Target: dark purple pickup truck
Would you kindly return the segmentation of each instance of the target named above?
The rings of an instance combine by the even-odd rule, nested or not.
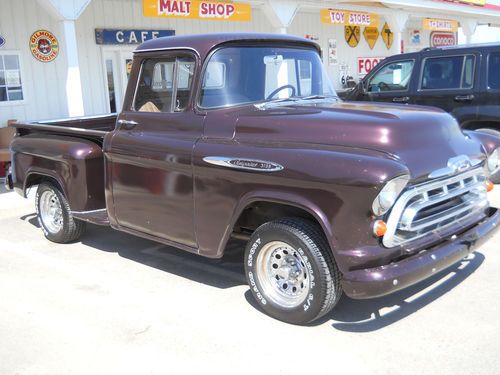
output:
[[[438,109],[392,104],[344,103],[337,97],[323,70],[319,46],[309,40],[283,35],[249,34],[219,34],[162,38],[144,43],[136,50],[123,110],[119,115],[16,124],[17,134],[12,143],[12,165],[7,184],[24,196],[30,186],[37,185],[36,208],[41,227],[48,240],[62,243],[76,240],[84,232],[85,222],[104,225],[212,258],[222,257],[229,237],[246,239],[245,272],[251,291],[265,312],[276,318],[296,324],[308,323],[331,311],[343,292],[353,298],[368,298],[388,294],[418,282],[461,260],[493,234],[500,224],[500,213],[488,203],[487,193],[493,186],[487,177],[499,167],[500,139],[490,134],[464,133],[450,115]]]

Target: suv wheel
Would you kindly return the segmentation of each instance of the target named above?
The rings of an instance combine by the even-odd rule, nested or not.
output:
[[[340,273],[332,256],[331,251],[321,230],[315,223],[303,219],[293,218],[285,218],[266,223],[259,227],[253,234],[247,246],[245,254],[245,268],[247,280],[254,297],[267,314],[277,319],[294,324],[305,324],[317,319],[329,312],[335,305],[341,296]]]

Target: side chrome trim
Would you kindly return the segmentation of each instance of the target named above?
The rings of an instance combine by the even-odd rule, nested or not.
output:
[[[71,211],[72,214],[83,215],[99,213],[104,213],[108,211],[104,208],[105,209],[101,209],[86,211]]]
[[[191,47],[165,47],[163,48],[142,49],[140,50],[137,49],[132,52],[136,54],[148,52],[167,51],[184,50],[188,50],[194,52],[199,58],[199,52],[195,49]]]
[[[273,162],[261,160],[231,157],[213,156],[212,156],[202,158],[207,163],[233,169],[242,170],[261,172],[274,172],[283,170],[285,168],[281,165]]]

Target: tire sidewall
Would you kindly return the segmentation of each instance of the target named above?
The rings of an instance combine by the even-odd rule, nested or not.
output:
[[[310,249],[308,244],[290,231],[282,227],[278,231],[277,226],[270,227],[267,223],[256,231],[252,236],[247,245],[245,253],[245,269],[246,277],[252,293],[260,306],[266,313],[280,320],[295,324],[301,324],[309,322],[315,319],[321,311],[324,301],[326,293],[322,288],[322,276],[321,271],[317,264],[316,257],[312,249]],[[310,288],[307,296],[301,304],[292,308],[280,306],[266,295],[257,275],[256,264],[257,258],[264,245],[273,241],[281,241],[288,244],[300,253],[308,270],[308,276],[310,279]]]
[[[35,202],[36,212],[39,225],[43,232],[46,238],[52,241],[57,242],[61,241],[64,236],[65,229],[67,228],[69,220],[69,212],[67,211],[64,198],[58,189],[48,184],[41,184],[37,190],[36,195]],[[63,220],[63,224],[61,228],[58,232],[54,233],[49,231],[46,227],[41,217],[40,210],[40,201],[41,195],[46,191],[50,191],[56,194],[60,204],[62,212]]]

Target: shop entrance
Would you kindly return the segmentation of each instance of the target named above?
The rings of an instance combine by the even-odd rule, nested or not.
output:
[[[103,60],[105,72],[106,91],[108,99],[107,103],[108,113],[121,112],[124,95],[126,90],[127,84],[131,69],[133,56],[132,49],[103,49]]]

